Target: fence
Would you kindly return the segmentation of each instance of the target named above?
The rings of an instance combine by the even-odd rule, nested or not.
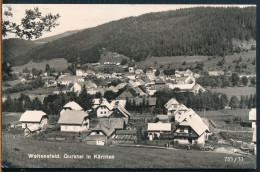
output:
[[[137,144],[150,145],[156,146],[160,146],[167,147],[167,145],[170,145],[173,140],[137,140]]]
[[[19,135],[6,134],[2,134],[2,138],[7,138],[18,139],[25,138],[23,136]]]

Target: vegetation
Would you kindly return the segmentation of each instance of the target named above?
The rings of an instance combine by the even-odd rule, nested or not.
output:
[[[76,143],[44,141],[40,141],[31,139],[21,139],[3,138],[2,143],[3,150],[2,153],[3,157],[2,161],[10,167],[23,168],[55,168],[61,166],[65,168],[86,168],[84,167],[93,168],[162,168],[221,168],[252,169],[256,167],[256,160],[255,156],[251,156],[243,155],[244,160],[238,163],[230,162],[223,162],[225,157],[230,156],[229,154],[210,152],[200,152],[192,150],[189,151],[177,150],[142,148],[110,146],[93,146],[78,142]],[[50,152],[53,154],[60,154],[61,158],[53,160],[54,159],[29,159],[27,155],[29,152],[40,154],[46,154]],[[83,155],[91,155],[93,159],[69,159],[63,158],[64,154],[72,155],[76,154]],[[109,155],[114,155],[116,159],[110,160],[98,160],[93,158],[94,154]],[[39,150],[39,145],[43,146]],[[202,159],[207,159],[207,161],[202,161]]]
[[[100,59],[101,49],[105,48],[110,51],[117,52],[133,59],[137,62],[142,61],[149,57],[190,55],[222,56],[241,51],[238,46],[232,44],[232,40],[247,41],[251,39],[256,39],[256,7],[240,8],[233,7],[225,8],[199,7],[198,8],[180,9],[181,10],[153,13],[145,14],[138,17],[131,17],[108,23],[93,28],[87,29],[72,35],[58,39],[49,43],[44,44],[35,48],[31,51],[19,57],[22,61],[15,57],[11,60],[17,64],[21,64],[26,63],[31,60],[49,59],[56,58],[64,58],[69,60],[69,62],[74,62],[77,58],[78,52],[82,58],[82,63],[91,62],[96,62]],[[174,27],[174,32],[171,31]]]

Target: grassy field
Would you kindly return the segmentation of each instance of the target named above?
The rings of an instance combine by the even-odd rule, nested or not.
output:
[[[253,60],[256,59],[256,51],[249,51],[247,52],[242,52],[238,54],[230,55],[229,55],[225,57],[225,61],[226,61],[223,67],[221,66],[217,66],[218,61],[222,61],[222,57],[216,57],[214,58],[210,56],[179,56],[159,57],[154,57],[148,58],[144,61],[142,62],[136,63],[139,67],[143,68],[153,66],[151,67],[160,68],[163,64],[162,69],[171,68],[178,70],[180,66],[181,67],[184,68],[192,66],[195,67],[195,62],[203,62],[204,64],[204,70],[222,70],[226,67],[227,67],[231,66],[230,70],[235,72],[235,68],[236,64],[232,62],[236,59],[242,58],[242,63],[243,63],[247,64],[247,68],[243,70],[246,73],[256,73],[256,66],[252,64]],[[183,65],[183,63],[185,60],[187,64]]]
[[[232,155],[220,153],[191,151],[183,150],[173,150],[161,149],[141,148],[108,146],[93,146],[82,143],[51,142],[46,142],[29,139],[18,139],[14,140],[11,138],[3,138],[2,145],[2,161],[10,167],[21,167],[25,168],[29,167],[42,168],[55,168],[59,167],[66,168],[140,168],[224,168],[232,168],[237,169],[246,168],[251,169],[256,167],[256,160],[255,156],[243,156],[244,162],[225,162],[225,157],[235,157]],[[36,154],[59,154],[61,158],[57,159],[37,159],[31,158],[30,160],[27,153]],[[70,159],[64,158],[64,154],[92,155],[92,159]],[[94,159],[94,154],[107,155],[114,155],[115,158],[111,160]]]
[[[256,94],[256,87],[229,87],[227,88],[209,88],[209,90],[213,91],[211,92],[225,93],[228,97],[229,98],[233,97],[231,96],[237,96],[240,100],[240,97],[241,95],[246,96],[246,95],[250,96],[252,94]]]
[[[253,136],[252,132],[221,132],[223,136],[224,136],[226,140],[228,140],[232,139],[241,141],[246,142],[252,142],[252,136]]]
[[[51,68],[55,68],[56,71],[60,71],[66,69],[67,69],[68,65],[70,65],[70,63],[66,62],[68,61],[62,58],[55,58],[57,59],[45,60],[41,62],[30,62],[27,64],[20,66],[14,66],[13,68],[14,72],[22,72],[22,70],[26,68],[31,70],[32,68],[36,68],[38,70],[45,70],[45,65],[48,64]]]
[[[28,90],[21,92],[8,94],[10,97],[14,99],[15,98],[19,98],[21,94],[22,93],[26,94],[27,95],[32,99],[35,99],[33,98],[38,97],[42,102],[46,96],[53,94],[53,91],[57,91],[60,89],[56,88],[36,88],[38,89]],[[5,100],[5,95],[1,97],[3,97],[3,100]]]
[[[17,121],[19,121],[20,117],[21,117],[22,113],[18,112],[19,113],[13,112],[2,112],[2,124],[7,124]]]
[[[241,120],[248,121],[248,116],[250,109],[240,109],[238,110],[228,110],[210,111],[205,111],[205,118],[213,120],[213,121],[217,126],[215,127],[227,127],[225,126],[234,127],[242,127],[239,124],[235,123],[228,124],[224,121],[227,120],[229,117],[229,119],[233,119],[235,117],[241,117]],[[196,113],[202,117],[204,117],[204,112],[199,111]]]

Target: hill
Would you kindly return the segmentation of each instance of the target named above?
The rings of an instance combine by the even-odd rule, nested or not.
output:
[[[237,44],[233,44],[235,39],[238,42],[256,40],[256,7],[241,8],[235,7],[224,8],[210,7],[199,7],[195,8],[189,8],[172,11],[145,14],[137,17],[130,17],[111,22],[92,28],[82,30],[72,35],[61,38],[37,47],[25,54],[9,60],[17,65],[29,62],[30,60],[39,61],[43,59],[64,58],[71,62],[75,62],[79,53],[83,63],[89,63],[99,61],[102,47],[110,51],[119,53],[137,61],[142,61],[149,57],[154,56],[158,57],[165,56],[180,56],[185,55],[192,56],[196,55],[203,56],[222,56],[239,52],[240,48]]]
[[[16,38],[11,38],[9,39],[5,39],[2,41],[2,45],[3,53],[2,55],[3,59],[13,59],[13,58],[24,54],[30,50],[40,45],[40,44],[34,42],[29,40],[20,39]]]
[[[69,36],[76,33],[80,31],[81,30],[75,30],[71,31],[68,31],[61,34],[60,34],[53,36],[48,37],[39,39],[34,41],[35,42],[40,43],[44,43],[51,42],[58,39],[68,36]]]

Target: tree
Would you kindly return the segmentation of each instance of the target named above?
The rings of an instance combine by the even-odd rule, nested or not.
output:
[[[110,101],[115,98],[116,94],[117,93],[112,92],[114,91],[109,90],[104,93],[104,97],[109,101]]]
[[[49,14],[48,14],[44,16],[42,14],[37,7],[32,10],[30,9],[25,11],[25,17],[21,19],[21,23],[19,24],[9,21],[8,18],[13,16],[12,12],[12,8],[10,6],[3,8],[2,27],[2,36],[6,37],[8,33],[12,33],[21,38],[31,39],[33,38],[37,39],[37,38],[41,37],[44,32],[49,32],[54,28],[60,24],[57,22],[60,17],[59,13],[55,15]]]
[[[127,59],[124,58],[124,60],[123,58],[120,64],[123,65],[127,64]]]
[[[221,94],[220,101],[220,109],[224,109],[225,107],[226,105],[227,107],[228,102],[228,98],[226,94]]]
[[[254,77],[253,76],[250,80],[250,81],[253,87],[254,86],[256,85],[256,78]]]
[[[237,73],[232,73],[232,77],[231,75],[230,80],[233,86],[238,86],[238,84],[240,80],[240,79]]]
[[[33,99],[32,103],[33,105],[33,109],[38,110],[42,110],[42,104],[38,97],[34,98],[36,99]]]
[[[245,86],[247,86],[248,80],[249,79],[245,76],[243,76],[241,80],[242,84]]]
[[[2,61],[2,80],[5,81],[9,80],[12,76],[11,72],[14,71],[12,69],[12,65],[6,61]]]
[[[85,84],[84,84],[82,89],[78,97],[78,101],[77,102],[84,110],[88,110],[92,108],[93,103],[92,99],[93,100],[91,95],[87,93],[86,87]]]
[[[49,64],[46,64],[45,67],[45,73],[46,71],[49,75],[50,69],[51,71]]]
[[[237,97],[236,96],[232,96],[230,100],[229,105],[231,108],[232,109],[234,109],[238,107],[239,105],[239,101]]]
[[[155,76],[159,76],[160,72],[158,69],[157,69],[155,73],[154,72]]]

